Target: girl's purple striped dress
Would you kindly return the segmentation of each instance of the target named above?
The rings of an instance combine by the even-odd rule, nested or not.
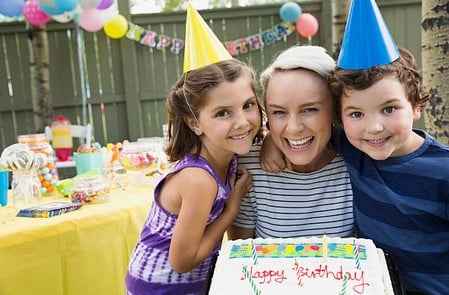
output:
[[[231,174],[236,173],[237,163],[237,157],[233,158],[230,164],[226,184],[222,181],[209,163],[203,158],[188,154],[173,167],[173,168],[157,185],[154,192],[154,200],[148,217],[141,232],[140,238],[131,255],[126,277],[127,295],[136,295],[149,294],[153,295],[170,294],[204,294],[207,277],[212,258],[217,253],[221,246],[221,242],[217,243],[215,249],[205,260],[205,261],[189,272],[181,274],[174,271],[170,266],[168,262],[169,247],[177,217],[159,206],[159,193],[167,178],[185,168],[190,167],[199,167],[208,171],[216,180],[218,187],[218,192],[208,219],[208,224],[212,223],[221,213],[224,207],[225,202],[229,196],[231,191],[229,181]],[[201,198],[200,190],[197,197]]]

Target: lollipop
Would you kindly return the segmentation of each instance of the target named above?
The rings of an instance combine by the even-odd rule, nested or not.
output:
[[[36,175],[37,170],[43,167],[47,161],[47,155],[40,153],[36,153],[31,150],[28,145],[19,143],[20,144],[14,144],[5,148],[1,155],[1,164],[4,168],[13,172],[13,179],[11,184],[14,203],[14,206],[28,206],[40,201],[41,196],[40,191],[41,186]]]
[[[35,155],[35,153],[31,151],[27,145],[23,144],[14,144],[9,146],[2,152],[1,159],[1,165],[6,169],[12,171],[25,170],[29,170],[33,168],[33,164]],[[43,156],[38,158],[45,157],[46,160],[46,155],[41,155]]]

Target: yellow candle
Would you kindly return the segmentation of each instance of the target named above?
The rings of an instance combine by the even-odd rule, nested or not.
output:
[[[323,236],[322,247],[322,251],[323,259],[324,263],[327,263],[328,250],[327,237],[325,233]]]

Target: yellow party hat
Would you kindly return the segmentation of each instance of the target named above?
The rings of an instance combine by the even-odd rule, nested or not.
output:
[[[232,59],[232,57],[228,51],[208,26],[204,20],[190,2],[187,9],[186,30],[185,39],[184,62],[183,73],[187,72],[201,67],[225,60]]]

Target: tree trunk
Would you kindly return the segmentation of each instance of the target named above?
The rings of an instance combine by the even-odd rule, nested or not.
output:
[[[332,0],[332,54],[335,59],[337,59],[340,49],[342,39],[344,32],[347,19],[348,12],[350,5],[350,0]]]
[[[425,111],[424,121],[426,130],[442,143],[449,144],[449,84],[447,78],[449,66],[449,0],[424,0],[422,3],[422,56],[423,84],[430,93],[430,99]]]
[[[52,110],[52,104],[50,91],[49,54],[47,33],[45,28],[32,26],[30,25],[28,29],[28,40],[30,56],[31,91],[33,112],[34,114],[34,123],[36,132],[43,132],[45,126],[50,125],[53,117]]]

